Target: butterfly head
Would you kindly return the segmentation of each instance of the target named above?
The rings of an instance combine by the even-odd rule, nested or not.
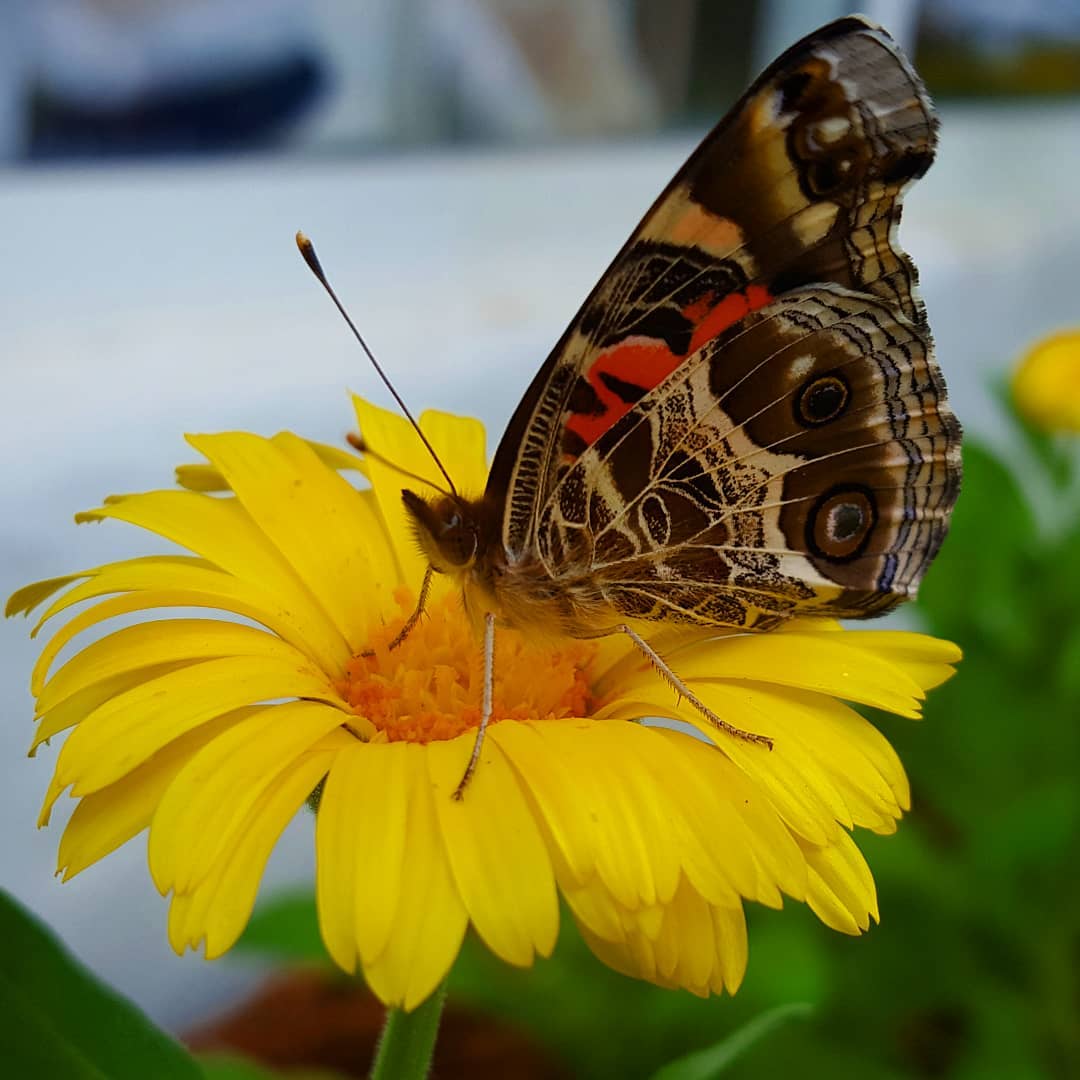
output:
[[[479,558],[481,545],[481,532],[476,506],[460,497],[445,494],[434,501],[429,501],[409,490],[402,490],[402,499],[413,520],[416,538],[426,558],[436,572],[460,575],[473,567]]]

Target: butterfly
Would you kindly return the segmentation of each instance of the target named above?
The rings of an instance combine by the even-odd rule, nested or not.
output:
[[[761,633],[797,615],[867,618],[910,598],[944,538],[960,481],[960,427],[949,407],[911,260],[896,243],[904,191],[933,161],[938,125],[922,81],[886,31],[856,16],[823,26],[777,58],[697,149],[652,206],[588,298],[528,388],[497,449],[484,495],[469,501],[451,490],[435,498],[402,491],[429,565],[419,604],[399,639],[416,623],[435,571],[456,577],[472,610],[483,613],[486,674],[481,728],[458,797],[475,767],[491,707],[496,623],[583,638],[625,633],[680,694],[729,735],[772,745],[767,738],[738,730],[708,710],[642,635],[651,623]]]

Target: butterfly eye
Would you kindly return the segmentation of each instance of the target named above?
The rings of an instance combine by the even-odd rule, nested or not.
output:
[[[818,377],[806,383],[797,397],[795,405],[796,419],[803,424],[809,426],[819,426],[836,418],[844,412],[850,397],[850,392],[847,382],[837,375],[830,374]]]

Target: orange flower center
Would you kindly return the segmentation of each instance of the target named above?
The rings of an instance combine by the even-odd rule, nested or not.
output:
[[[352,658],[336,687],[358,716],[363,716],[389,741],[407,740],[420,743],[451,739],[480,724],[484,673],[482,640],[463,612],[460,598],[450,595],[430,601],[425,614],[396,649],[389,648],[416,604],[414,596],[403,587],[394,594],[401,611],[398,617],[372,629],[369,650]],[[527,641],[519,632],[501,627],[496,630],[492,721],[553,719],[590,715],[589,665],[597,650],[594,643],[567,640],[548,647]]]

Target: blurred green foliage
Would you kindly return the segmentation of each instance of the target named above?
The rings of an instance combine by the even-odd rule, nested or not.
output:
[[[64,947],[49,930],[4,891],[0,890],[0,939],[5,944],[0,954],[0,1057],[6,1077],[53,1080],[143,1080],[149,1076],[163,1080],[199,1080],[204,1071],[178,1043],[155,1027],[133,1004],[101,984]]]
[[[859,836],[878,883],[883,924],[858,940],[830,933],[800,904],[780,912],[750,909],[750,965],[738,996],[704,1001],[623,978],[597,964],[566,918],[556,955],[527,972],[511,970],[470,940],[451,978],[451,998],[532,1033],[582,1078],[645,1077],[696,1048],[707,1048],[780,1006],[809,1002],[812,1013],[779,1026],[726,1065],[724,1077],[813,1076],[892,1080],[910,1077],[1080,1077],[1080,800],[1077,789],[1080,734],[1080,478],[1076,448],[1029,429],[1006,407],[1008,453],[1001,456],[971,438],[965,446],[965,480],[950,536],[923,587],[916,612],[926,630],[961,643],[966,655],[956,678],[930,695],[923,724],[874,716],[901,753],[912,779],[914,807],[895,837]],[[292,961],[322,957],[311,897],[283,898],[258,912],[242,946]]]

